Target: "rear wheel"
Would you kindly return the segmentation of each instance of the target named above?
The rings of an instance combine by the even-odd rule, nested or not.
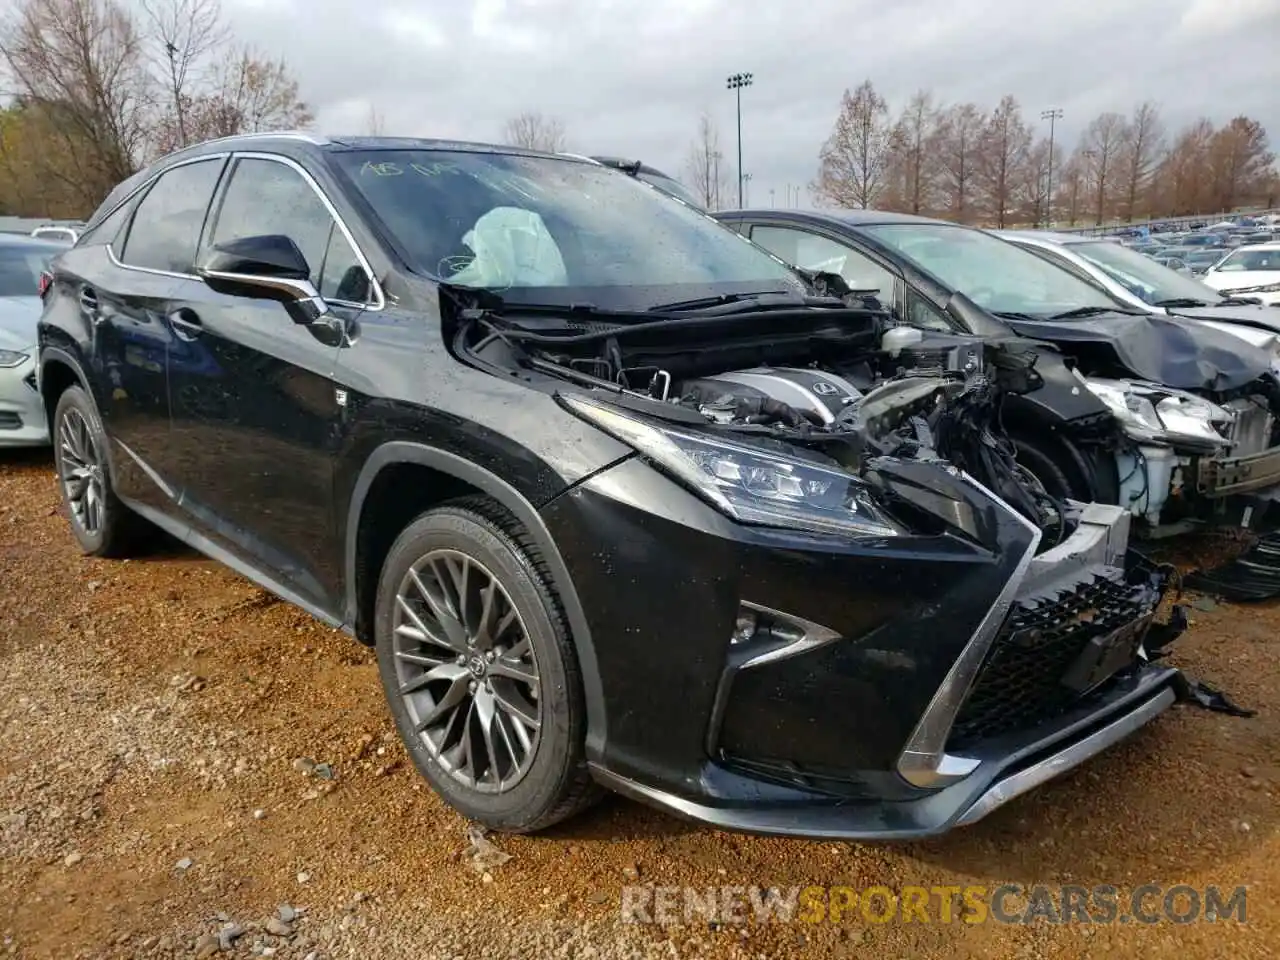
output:
[[[470,498],[426,512],[401,532],[384,563],[377,596],[375,642],[380,675],[393,717],[417,769],[447,802],[467,817],[506,832],[533,832],[573,815],[600,796],[583,759],[586,719],[579,669],[566,621],[536,547],[525,529],[487,499]]]
[[[103,557],[129,556],[140,519],[115,496],[106,459],[107,438],[95,404],[80,386],[70,386],[62,393],[55,410],[52,427],[55,467],[63,502],[70,520],[72,532],[86,554]]]

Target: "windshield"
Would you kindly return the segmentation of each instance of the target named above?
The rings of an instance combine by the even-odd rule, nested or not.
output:
[[[862,229],[909,259],[953,290],[959,291],[992,313],[1016,313],[1048,316],[1082,307],[1115,309],[1117,305],[1108,295],[1063,269],[1020,247],[979,230],[948,224],[879,224]]]
[[[1274,272],[1280,271],[1280,248],[1268,249],[1239,250],[1226,257],[1217,267],[1215,272],[1240,272],[1251,271]]]
[[[63,247],[42,243],[22,244],[0,243],[0,297],[34,297],[39,295],[39,277],[56,254],[62,252]]]
[[[619,309],[638,309],[713,295],[774,291],[804,294],[803,282],[782,263],[706,215],[659,195],[654,189],[607,167],[571,159],[484,152],[417,150],[338,152],[331,157],[385,225],[414,270],[451,283],[501,292],[505,301],[588,304]]]
[[[1212,303],[1221,299],[1221,295],[1204,284],[1171,270],[1148,257],[1115,243],[1105,242],[1076,242],[1068,245],[1070,250],[1100,269],[1111,278],[1147,303],[1152,304],[1172,300],[1192,299]]]

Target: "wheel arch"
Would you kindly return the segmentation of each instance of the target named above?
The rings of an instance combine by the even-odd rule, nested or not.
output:
[[[387,539],[387,530],[378,535],[373,519],[371,495],[380,491],[394,493],[397,476],[422,477],[425,470],[436,485],[428,496],[413,500],[414,516],[433,505],[473,493],[481,493],[498,503],[525,527],[539,548],[571,629],[573,645],[579,661],[587,711],[587,755],[595,755],[592,744],[603,744],[606,715],[594,643],[582,603],[562,555],[537,508],[520,491],[495,474],[458,455],[420,443],[405,441],[389,441],[376,448],[365,462],[357,477],[347,509],[343,562],[345,590],[344,619],[359,642],[372,643],[372,609],[383,559],[399,529]]]
[[[39,387],[46,416],[46,421],[52,432],[52,417],[62,393],[71,386],[79,386],[93,397],[90,382],[78,360],[66,351],[52,347],[46,347],[41,353],[39,359]]]
[[[1084,487],[1087,501],[1114,504],[1118,502],[1119,486],[1113,458],[1104,458],[1095,450],[1080,443],[1072,436],[1071,421],[1061,416],[1049,406],[1039,403],[1016,402],[1027,397],[1011,396],[1006,398],[1002,416],[1003,424],[1012,439],[1026,443],[1043,451],[1048,455],[1057,454],[1055,458],[1061,467],[1073,472]]]

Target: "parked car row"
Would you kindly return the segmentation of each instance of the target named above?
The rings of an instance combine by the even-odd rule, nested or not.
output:
[[[52,429],[56,470],[73,534],[86,554],[127,557],[157,527],[375,648],[388,705],[417,770],[460,812],[499,830],[537,831],[581,811],[606,787],[715,826],[796,836],[883,838],[928,835],[972,822],[1141,728],[1192,688],[1160,655],[1187,625],[1180,607],[1161,620],[1171,574],[1130,545],[1132,522],[1238,520],[1277,485],[1275,347],[1201,320],[1119,302],[1102,287],[994,234],[916,217],[739,211],[710,216],[647,165],[450,142],[260,134],[213,141],[170,155],[118,186],[41,280],[37,390]]]

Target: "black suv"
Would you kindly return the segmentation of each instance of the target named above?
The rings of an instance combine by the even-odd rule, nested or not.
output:
[[[210,142],[167,157],[113,190],[76,246],[55,260],[40,328],[40,386],[55,437],[56,468],[76,539],[92,555],[125,555],[153,524],[375,648],[391,712],[418,768],[459,811],[502,830],[535,831],[580,810],[603,784],[684,814],[730,827],[802,835],[907,836],[969,822],[1138,728],[1172,702],[1175,671],[1147,661],[1165,576],[1128,549],[1124,510],[1055,500],[1014,465],[1013,448],[993,419],[1001,398],[1036,377],[1027,349],[948,334],[911,339],[914,356],[933,346],[928,374],[903,368],[899,334],[882,311],[850,303],[691,208],[591,160],[456,143],[272,134]]]

